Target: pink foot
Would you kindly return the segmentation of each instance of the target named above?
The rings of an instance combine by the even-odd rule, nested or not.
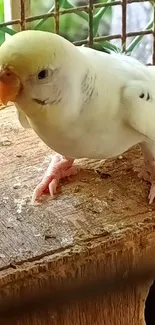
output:
[[[33,193],[32,200],[32,204],[34,204],[35,200],[37,200],[42,194],[48,190],[51,196],[53,197],[56,192],[60,179],[71,176],[71,175],[75,175],[77,174],[77,170],[75,166],[73,166],[73,161],[75,160],[68,160],[62,156],[58,154],[57,154],[52,157],[52,160],[41,182],[38,184]]]
[[[138,175],[139,178],[142,179],[147,182],[151,183],[151,186],[148,198],[149,200],[149,204],[152,204],[155,198],[155,187],[154,174],[153,172],[151,176],[151,171],[149,172],[148,168],[147,170],[147,165],[141,170],[135,170],[139,172]],[[152,176],[153,174],[153,178]]]
[[[138,172],[138,178],[142,180],[146,180],[144,181],[151,183],[151,175],[148,170],[144,167],[143,169],[135,169],[136,172]]]
[[[155,198],[155,141],[147,139],[148,140],[141,143],[140,144],[140,145],[144,159],[145,167],[144,171],[139,174],[139,176],[150,183],[151,183],[151,187],[148,198],[149,200],[149,204],[152,204]]]
[[[152,182],[151,185],[151,187],[148,198],[149,200],[149,204],[152,204],[155,198],[155,182]]]

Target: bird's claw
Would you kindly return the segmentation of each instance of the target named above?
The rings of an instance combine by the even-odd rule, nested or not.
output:
[[[135,169],[136,172],[138,172],[138,178],[147,182],[151,183],[151,175],[147,169],[143,168],[145,169]]]
[[[146,169],[148,168],[144,168],[141,170],[137,170],[139,169],[135,170],[138,171],[138,176],[140,179],[150,183],[151,185],[150,191],[148,196],[149,202],[149,204],[152,204],[155,198],[155,182],[153,179],[152,181],[151,173]]]
[[[57,189],[60,179],[71,176],[72,175],[76,175],[77,171],[76,167],[71,164],[73,164],[73,160],[68,160],[64,158],[60,155],[56,154],[57,155],[54,155],[50,164],[42,180],[36,187],[33,193],[32,198],[32,203],[33,205],[38,198],[45,192],[49,192],[52,198],[56,193]]]
[[[155,198],[155,182],[152,182],[149,194],[148,198],[149,200],[149,204],[152,204]]]

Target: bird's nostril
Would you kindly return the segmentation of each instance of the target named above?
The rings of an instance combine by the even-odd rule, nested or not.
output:
[[[10,72],[6,72],[6,76],[10,77],[9,76],[12,74]]]

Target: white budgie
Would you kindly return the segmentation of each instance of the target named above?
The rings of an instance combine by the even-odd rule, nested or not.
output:
[[[77,47],[58,35],[46,32],[36,31],[24,31],[16,34],[4,42],[0,48],[0,99],[5,105],[9,101],[14,102],[17,108],[19,120],[24,127],[31,127],[46,144],[57,153],[54,157],[42,181],[36,188],[33,194],[33,203],[48,188],[52,197],[55,193],[58,183],[61,178],[75,174],[77,170],[73,163],[75,158],[87,158],[102,159],[120,155],[135,144],[140,143],[145,161],[146,169],[140,176],[152,183],[149,197],[150,203],[152,203],[155,195],[155,92],[153,83],[155,79],[155,68],[145,66],[133,58],[119,54],[108,54],[85,47]]]

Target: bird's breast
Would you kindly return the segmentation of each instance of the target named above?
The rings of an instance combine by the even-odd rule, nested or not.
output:
[[[47,125],[37,124],[31,124],[34,130],[46,145],[56,152],[68,157],[75,158],[105,159],[107,158],[116,156],[121,154],[127,150],[134,145],[142,141],[142,136],[134,130],[123,125],[112,125],[107,128],[103,129],[99,132],[95,131],[95,129],[90,129],[88,133],[83,127],[76,128],[71,125],[64,129],[59,127],[52,127]]]

